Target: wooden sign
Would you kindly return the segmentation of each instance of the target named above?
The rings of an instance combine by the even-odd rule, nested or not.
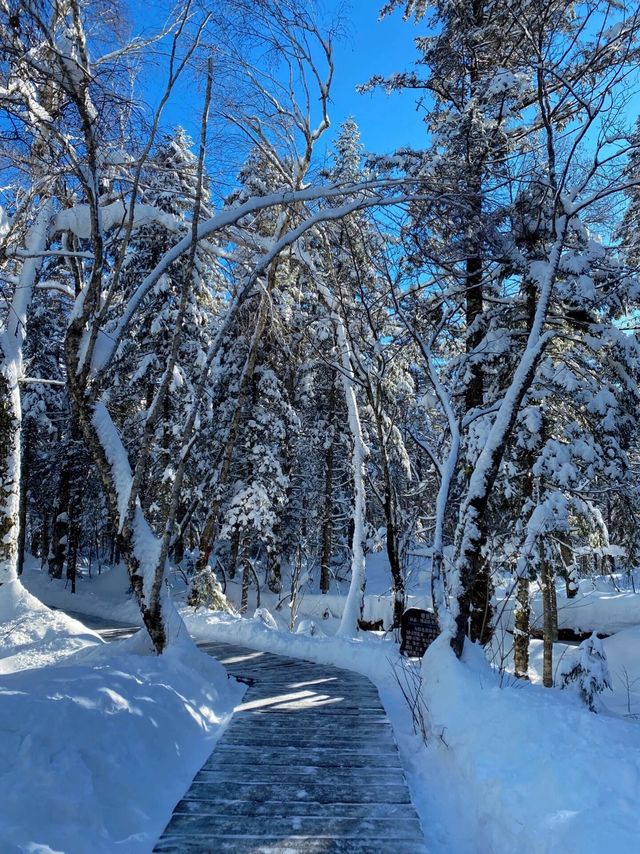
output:
[[[409,608],[403,614],[401,626],[401,639],[400,654],[409,657],[421,658],[430,644],[439,634],[439,628],[435,614],[426,610],[415,608]]]

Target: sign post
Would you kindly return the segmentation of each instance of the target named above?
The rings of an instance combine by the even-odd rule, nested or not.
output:
[[[401,625],[401,639],[400,654],[409,657],[421,658],[428,647],[440,633],[435,613],[426,610],[415,608],[408,608],[403,615]]]

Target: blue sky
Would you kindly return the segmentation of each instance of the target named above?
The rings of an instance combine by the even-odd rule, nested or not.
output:
[[[412,41],[419,29],[412,23],[403,21],[400,12],[379,21],[377,17],[378,4],[365,0],[352,7],[347,36],[335,45],[335,63],[334,114],[336,125],[349,115],[353,115],[359,125],[366,148],[372,151],[388,151],[401,146],[423,144],[425,131],[421,115],[416,109],[416,95],[412,93],[388,95],[380,91],[358,95],[355,90],[357,85],[366,81],[374,74],[386,75],[412,68],[418,54]]]
[[[403,21],[401,11],[396,12],[380,21],[377,15],[384,0],[352,0],[350,7],[339,0],[317,0],[322,3],[326,19],[330,20],[338,9],[344,25],[345,35],[334,44],[335,71],[330,112],[332,127],[318,146],[316,162],[320,162],[341,124],[348,116],[353,116],[360,127],[362,142],[366,151],[382,153],[404,146],[424,147],[427,142],[422,110],[417,106],[419,93],[407,92],[388,95],[379,90],[358,95],[355,88],[375,74],[384,76],[414,68],[418,54],[413,41],[416,36],[424,34],[427,24]],[[198,138],[203,96],[201,82],[187,76],[178,85],[164,115],[163,126],[168,130],[180,123],[194,139]],[[129,9],[133,19],[134,34],[153,34],[162,26],[175,0],[129,0]],[[152,104],[158,100],[166,79],[166,66],[148,62],[142,69],[139,80],[145,100]],[[238,163],[228,151],[220,157],[211,145],[210,160],[218,158],[218,162],[208,164],[211,174],[217,174],[224,184],[235,173]],[[636,115],[640,99],[635,95],[627,109]]]
[[[324,145],[330,144],[341,122],[351,114],[359,125],[365,150],[373,152],[386,152],[405,145],[424,145],[425,132],[421,114],[416,108],[416,96],[412,93],[388,95],[381,91],[360,94],[356,92],[357,85],[365,82],[374,74],[386,75],[411,68],[417,55],[413,39],[420,30],[412,22],[403,22],[400,12],[378,21],[378,3],[367,0],[360,0],[349,7],[343,7],[342,16],[345,21],[345,34],[334,46],[335,71],[330,114],[333,129],[325,136]],[[183,125],[192,137],[197,137],[201,110],[202,92],[193,80],[185,79],[178,87],[170,104],[165,111],[163,124],[168,128],[177,124]],[[134,33],[154,32],[162,25],[169,5],[163,0],[131,0],[130,8],[134,17]],[[140,78],[145,99],[152,103],[157,100],[166,75],[165,69],[150,66],[143,69]],[[333,8],[338,6],[337,0],[325,0],[325,7],[330,17]]]

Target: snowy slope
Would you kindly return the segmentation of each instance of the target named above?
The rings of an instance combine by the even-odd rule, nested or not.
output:
[[[78,854],[119,851],[148,852],[168,821],[173,808],[212,749],[244,688],[228,678],[222,666],[196,649],[187,635],[161,657],[150,654],[144,634],[108,645],[63,613],[53,613],[25,593],[23,615],[29,607],[29,623],[16,616],[11,633],[0,646],[4,671],[0,678],[0,850],[5,854],[21,851]]]
[[[525,683],[501,684],[499,675],[488,666],[481,649],[467,644],[463,661],[457,662],[447,644],[436,640],[423,659],[424,698],[429,711],[431,741],[425,760],[431,760],[448,778],[446,783],[465,793],[465,803],[475,830],[477,851],[486,854],[549,854],[575,852],[582,854],[636,854],[640,837],[640,727],[634,722],[588,712],[573,693],[554,691]]]
[[[79,577],[77,581],[77,592],[73,595],[66,579],[52,579],[45,568],[41,571],[37,560],[28,556],[22,578],[22,582],[26,588],[43,602],[52,607],[64,608],[86,614],[140,626],[141,622],[139,609],[132,595],[128,594],[130,583],[124,563],[113,567],[105,567],[99,575],[94,569],[92,578]]]
[[[597,631],[611,634],[633,626],[640,624],[640,594],[629,588],[624,576],[597,576],[599,577],[580,579],[577,595],[573,598],[567,598],[564,582],[557,585],[558,616],[558,627],[588,632]],[[500,589],[497,594],[497,613],[501,615],[502,624],[509,628],[513,628],[513,612],[515,605],[515,598],[511,587]],[[542,628],[542,597],[539,590],[534,590],[531,600],[532,616],[532,625]]]
[[[73,653],[102,643],[101,637],[80,623],[61,613],[53,612],[17,582],[10,582],[4,585],[0,599],[0,674],[51,664]]]

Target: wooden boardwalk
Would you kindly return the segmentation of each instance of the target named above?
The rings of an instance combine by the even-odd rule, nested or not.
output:
[[[423,834],[406,785],[391,727],[374,686],[365,678],[348,671],[228,645],[213,643],[199,645],[223,662],[229,673],[251,681],[245,697],[215,750],[176,807],[172,819],[155,848],[155,852],[239,852],[269,852],[323,854],[422,854],[426,851]]]

